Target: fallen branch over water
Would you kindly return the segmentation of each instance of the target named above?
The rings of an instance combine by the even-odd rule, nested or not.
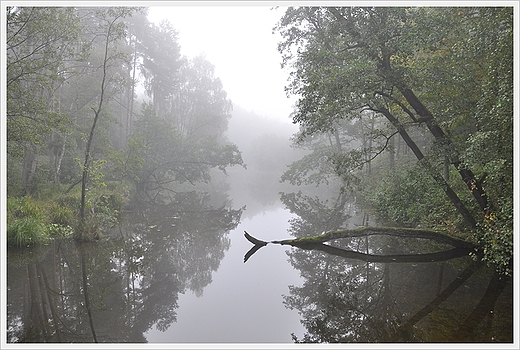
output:
[[[335,239],[346,238],[365,237],[375,235],[385,235],[406,238],[419,238],[432,240],[437,242],[446,243],[456,247],[472,249],[475,248],[473,244],[458,238],[453,237],[447,234],[440,232],[431,230],[404,228],[382,227],[363,227],[355,229],[340,230],[328,232],[321,235],[291,239],[280,241],[274,241],[270,243],[286,245],[303,245],[309,243],[321,243]]]
[[[302,249],[317,250],[333,255],[370,262],[422,262],[445,261],[457,257],[467,255],[475,249],[475,245],[469,242],[436,231],[420,229],[383,227],[364,227],[355,229],[331,231],[320,235],[287,240],[266,242],[258,239],[245,232],[245,237],[255,245],[251,250],[247,252],[243,262],[245,262],[258,250],[269,243],[294,246]],[[331,246],[323,243],[329,241],[342,238],[350,238],[371,236],[373,235],[386,235],[404,238],[413,238],[428,239],[434,241],[453,245],[453,249],[433,253],[417,254],[379,255],[369,254]]]

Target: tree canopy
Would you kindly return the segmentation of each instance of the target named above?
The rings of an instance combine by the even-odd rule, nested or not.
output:
[[[314,148],[317,156],[308,158],[334,165],[331,172],[351,182],[362,168],[370,172],[370,166],[385,154],[389,160],[386,167],[379,161],[378,173],[387,172],[381,178],[389,188],[398,184],[388,179],[395,168],[396,143],[404,143],[412,152],[426,171],[418,174],[420,178],[401,179],[412,183],[421,182],[421,192],[431,193],[441,189],[460,215],[453,218],[472,232],[478,232],[474,238],[485,246],[486,258],[503,266],[509,265],[512,246],[512,175],[513,135],[512,108],[513,84],[512,63],[513,9],[508,7],[289,7],[275,29],[283,36],[278,48],[283,57],[283,65],[291,69],[287,92],[299,97],[293,119],[301,127],[296,141],[302,145],[311,140],[336,138],[336,147],[321,157],[316,152],[323,154],[323,146]],[[296,171],[296,164],[286,176],[290,181],[303,182],[316,176],[316,171]],[[358,131],[353,141],[345,130],[353,131],[355,123],[373,118],[369,127]],[[401,157],[399,168],[408,163],[410,157]],[[415,198],[409,198],[407,206],[413,208]],[[449,176],[451,172],[458,175],[458,180]],[[325,169],[314,164],[312,169]]]
[[[172,23],[164,21],[158,25],[148,21],[146,8],[130,7],[25,7],[8,7],[7,14],[6,50],[7,86],[7,136],[8,194],[13,197],[26,195],[37,196],[51,188],[55,192],[66,194],[78,192],[76,186],[81,182],[80,218],[96,212],[93,205],[95,193],[110,185],[130,198],[165,204],[187,183],[193,188],[198,183],[210,181],[213,168],[225,172],[228,167],[242,164],[241,152],[224,136],[233,107],[211,63],[204,57],[185,57],[181,55],[177,32]]]

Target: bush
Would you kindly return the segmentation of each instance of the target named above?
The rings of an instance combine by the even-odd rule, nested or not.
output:
[[[96,240],[100,238],[99,227],[99,222],[98,218],[92,215],[88,215],[85,219],[81,220],[82,219],[78,220],[74,229],[74,239],[78,241],[89,241]]]
[[[45,218],[45,214],[43,209],[41,205],[30,196],[26,196],[19,199],[13,198],[8,198],[7,203],[8,214],[8,218],[19,218],[32,217],[43,220]]]
[[[60,238],[73,236],[77,239],[83,240],[98,239],[100,235],[100,229],[109,228],[118,223],[120,214],[126,202],[128,195],[124,188],[116,187],[109,190],[105,188],[97,189],[90,194],[86,204],[87,217],[83,220],[78,217],[80,202],[79,193],[62,194],[57,187],[41,188],[36,198],[29,196],[19,198],[7,197],[7,240],[9,245],[20,247],[44,242],[51,238]]]
[[[7,241],[9,245],[20,247],[45,242],[48,238],[48,231],[46,225],[41,222],[38,218],[31,217],[12,219],[7,226]]]
[[[61,205],[55,202],[49,206],[49,215],[51,223],[60,225],[65,226],[69,225],[70,226],[74,224],[75,218],[75,211],[70,207]]]
[[[65,206],[71,208],[79,208],[80,204],[80,194],[78,193],[76,194],[66,194],[62,195],[56,199],[56,203],[60,205],[61,206]]]
[[[513,198],[503,198],[500,202],[500,207],[496,212],[492,212],[479,224],[476,232],[476,236],[479,244],[482,248],[483,260],[489,264],[495,266],[498,272],[508,275],[512,275],[513,247]]]
[[[44,211],[41,205],[29,196],[27,196],[20,199],[8,198],[7,203],[7,241],[9,245],[20,247],[43,242],[47,239],[46,216]]]
[[[460,234],[464,229],[464,222],[445,194],[434,182],[430,175],[419,165],[413,165],[409,167],[404,167],[386,172],[382,172],[372,177],[366,179],[363,197],[368,207],[374,209],[379,220],[385,223],[408,227],[415,227],[419,225],[434,229],[446,230],[453,234]],[[463,189],[463,193],[468,191]]]
[[[74,231],[71,226],[67,225],[62,225],[54,223],[48,226],[48,233],[51,238],[59,238],[72,237],[74,233]]]

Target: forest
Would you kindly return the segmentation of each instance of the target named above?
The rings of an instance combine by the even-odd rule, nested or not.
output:
[[[363,207],[370,208],[380,222],[390,226],[431,228],[474,243],[479,247],[472,255],[489,263],[505,274],[510,274],[512,267],[513,231],[513,10],[506,7],[487,8],[478,7],[431,8],[427,7],[345,8],[300,7],[288,9],[276,28],[284,39],[278,44],[284,65],[292,70],[287,92],[299,96],[292,121],[300,126],[294,138],[295,143],[310,150],[309,154],[289,166],[281,179],[297,185],[311,183],[320,184],[339,177],[344,191],[360,196]]]
[[[132,199],[147,203],[163,204],[172,200],[181,187],[209,181],[212,168],[225,171],[226,167],[243,164],[239,150],[227,140],[225,133],[232,106],[211,64],[202,56],[191,58],[181,56],[176,31],[167,21],[158,26],[148,22],[145,8],[63,8],[13,7],[8,9],[7,28],[7,134],[8,242],[21,246],[44,240],[50,235],[58,236],[69,235],[80,241],[94,239],[102,228],[117,222],[124,207]],[[138,88],[145,91],[138,95]]]
[[[289,7],[274,29],[283,37],[278,47],[282,64],[291,73],[285,93],[298,97],[291,119],[299,128],[289,141],[272,135],[256,135],[255,143],[240,149],[239,128],[230,133],[229,122],[235,109],[212,65],[204,56],[182,57],[175,25],[164,20],[159,26],[148,21],[146,7],[7,7],[6,56],[6,135],[7,241],[10,247],[24,247],[63,237],[73,238],[79,242],[96,240],[124,218],[125,211],[134,205],[161,206],[179,203],[187,191],[194,191],[202,186],[217,186],[238,168],[245,168],[249,181],[257,181],[259,196],[272,189],[289,207],[299,195],[283,193],[284,184],[320,191],[320,186],[338,183],[338,201],[352,198],[381,225],[408,228],[426,228],[467,241],[478,247],[471,254],[506,274],[512,274],[513,238],[513,9],[509,7]],[[273,186],[266,183],[265,170],[280,169],[281,176]],[[242,152],[250,151],[252,162],[244,161]],[[292,143],[293,150],[280,152]]]
[[[258,114],[232,101],[214,65],[205,55],[184,56],[175,22],[151,22],[147,7],[40,7],[6,6],[5,57],[5,145],[2,157],[6,169],[4,203],[7,268],[7,342],[145,342],[220,341],[320,343],[354,342],[457,342],[510,343],[513,339],[514,106],[513,7],[286,7],[269,34],[277,34],[280,69],[289,73],[284,93],[296,103],[285,121]]]

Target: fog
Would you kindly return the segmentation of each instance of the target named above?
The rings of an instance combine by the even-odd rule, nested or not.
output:
[[[243,216],[250,218],[259,212],[271,209],[276,206],[279,199],[279,192],[295,190],[295,187],[289,184],[280,182],[280,177],[290,163],[302,157],[307,151],[292,147],[291,136],[298,130],[295,125],[260,116],[252,111],[248,111],[240,106],[235,106],[229,124],[227,134],[230,141],[238,146],[241,151],[246,168],[236,167],[228,169],[230,188],[230,196],[233,200],[233,205],[248,205]]]
[[[169,21],[178,32],[178,40],[181,46],[181,54],[192,57],[202,54],[215,66],[215,73],[221,80],[229,98],[236,105],[270,119],[275,119],[290,123],[289,116],[296,98],[286,96],[284,88],[287,83],[288,70],[280,67],[282,60],[277,48],[281,36],[272,29],[285,12],[285,7],[246,2],[221,3],[215,2],[209,6],[205,4],[201,6],[183,6],[170,1],[149,7],[147,19],[158,25],[164,20]]]
[[[385,342],[402,340],[413,342],[460,340],[461,329],[477,329],[462,336],[462,340],[510,342],[512,284],[492,269],[480,269],[470,254],[490,249],[506,275],[512,271],[511,179],[507,182],[512,152],[505,134],[510,117],[508,98],[496,99],[489,86],[504,86],[511,70],[499,60],[453,80],[450,67],[473,67],[473,59],[488,60],[479,51],[486,48],[456,38],[431,35],[461,13],[478,26],[458,22],[457,33],[480,28],[475,37],[493,43],[498,36],[487,36],[491,28],[504,26],[509,15],[485,11],[485,21],[465,10],[449,12],[401,10],[397,11],[343,7],[344,19],[337,8],[290,9],[273,35],[273,28],[287,9],[242,5],[224,6],[167,2],[156,7],[6,7],[6,174],[6,252],[7,334],[8,343],[194,343]],[[403,103],[404,99],[413,109],[424,104],[446,112],[467,108],[456,122],[412,113]],[[469,230],[478,208],[467,199],[472,194],[486,213],[481,232]],[[445,41],[450,50],[433,49],[414,37],[423,25],[431,43]],[[486,193],[492,194],[504,209],[502,218],[489,211]],[[393,60],[392,52],[407,54],[416,44],[420,54]],[[464,154],[482,176],[478,179],[458,156]],[[351,34],[343,20],[352,21],[363,35]],[[285,84],[302,94],[287,98]],[[481,131],[468,127],[479,114]],[[387,32],[379,19],[390,20]],[[485,96],[472,109],[475,96]],[[438,85],[422,85],[434,77]],[[281,66],[282,56],[292,77]],[[405,80],[392,80],[406,71]],[[460,89],[471,93],[450,95]],[[417,84],[406,89],[407,79]],[[289,59],[296,48],[296,62]]]

